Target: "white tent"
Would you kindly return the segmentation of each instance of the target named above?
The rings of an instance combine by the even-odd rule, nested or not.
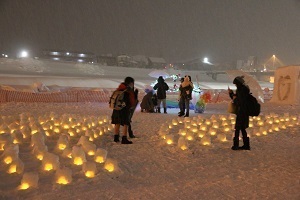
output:
[[[271,102],[275,102],[284,104],[299,105],[300,103],[300,65],[296,66],[286,66],[276,69],[275,74],[274,88],[273,95],[271,101]]]

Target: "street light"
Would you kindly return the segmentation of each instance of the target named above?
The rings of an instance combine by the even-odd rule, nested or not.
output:
[[[273,71],[274,69],[274,65],[276,57],[275,55],[271,56],[273,57]]]
[[[24,58],[28,57],[28,52],[24,50],[25,51],[21,51],[19,56],[20,58]]]

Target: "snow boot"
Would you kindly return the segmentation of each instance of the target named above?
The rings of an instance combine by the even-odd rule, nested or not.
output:
[[[157,107],[157,113],[161,113],[160,108],[161,107]]]
[[[184,112],[179,112],[178,115],[180,117],[184,116]]]
[[[164,108],[164,113],[167,114],[167,108]]]
[[[133,133],[132,129],[131,128],[131,123],[128,127],[128,131],[130,139],[131,138],[136,138],[136,137]]]
[[[132,144],[132,141],[129,141],[127,138],[127,136],[122,136],[122,139],[121,144]]]
[[[114,135],[114,142],[120,142],[119,135]]]
[[[233,146],[230,148],[233,150],[239,150],[239,138],[238,137],[234,137],[233,140]]]
[[[250,150],[250,142],[249,137],[245,137],[245,139],[243,136],[243,141],[244,145],[241,147],[240,148],[240,149],[245,150]]]

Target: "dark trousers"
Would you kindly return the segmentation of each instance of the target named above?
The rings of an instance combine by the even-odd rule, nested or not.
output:
[[[242,136],[243,138],[247,138],[247,134],[246,129],[236,129],[235,132],[235,138],[238,138],[239,136],[239,132],[241,131],[242,132]]]

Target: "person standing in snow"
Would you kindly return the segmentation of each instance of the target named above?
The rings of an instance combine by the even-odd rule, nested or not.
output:
[[[131,121],[132,111],[135,107],[137,103],[137,98],[138,90],[136,89],[135,91],[133,90],[134,86],[134,79],[131,77],[126,77],[123,83],[122,82],[116,90],[125,91],[124,96],[124,100],[126,104],[124,108],[120,110],[115,110],[114,108],[111,118],[112,122],[110,123],[115,124],[114,135],[114,142],[120,142],[119,138],[120,126],[123,126],[122,139],[121,143],[124,144],[132,144],[132,141],[129,141],[127,138],[128,127],[131,127],[130,123]]]
[[[161,113],[160,108],[162,102],[164,110],[165,115],[167,113],[166,96],[166,91],[169,90],[169,86],[165,83],[165,81],[162,76],[160,76],[157,81],[159,82],[152,88],[155,90],[157,90],[157,96],[158,102],[157,109],[158,113]]]
[[[194,87],[192,81],[191,83],[191,78],[190,76],[186,76],[185,75],[184,80],[180,85],[179,89],[180,93],[180,102],[185,102],[181,104],[185,106],[182,107],[182,109],[178,115],[180,117],[184,115],[184,117],[189,117],[189,107],[190,101],[192,98],[192,92]]]
[[[236,113],[235,134],[233,140],[233,145],[231,149],[234,150],[242,149],[246,150],[250,150],[250,144],[249,137],[247,137],[247,133],[246,130],[249,126],[249,117],[246,113],[246,109],[245,109],[247,98],[250,92],[249,88],[245,83],[243,76],[238,76],[233,80],[233,84],[235,84],[237,88],[236,93],[234,93],[229,87],[228,89],[229,95],[233,102],[236,107],[237,113]],[[241,131],[243,137],[243,141],[244,145],[240,148],[239,147],[239,132]]]

